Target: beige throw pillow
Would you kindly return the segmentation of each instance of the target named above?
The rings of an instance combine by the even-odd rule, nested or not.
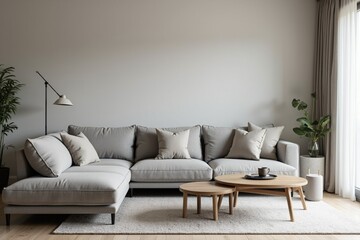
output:
[[[159,129],[156,129],[156,131],[158,139],[159,148],[159,152],[156,158],[154,159],[174,159],[172,158],[181,159],[187,159],[191,158],[188,149],[188,142],[189,138],[190,130],[187,130],[175,133]]]
[[[36,171],[43,176],[50,177],[56,177],[60,176],[62,172],[69,168],[72,164],[72,159],[70,154],[68,150],[61,141],[59,133],[55,134],[52,134],[33,139],[27,139],[25,143],[24,150],[27,159],[32,168]]]
[[[236,129],[233,141],[232,146],[226,158],[245,159],[259,160],[260,156],[261,149],[263,144],[266,133],[265,129],[248,132],[244,130],[238,129]]]
[[[61,133],[61,137],[63,142],[68,149],[72,157],[72,159],[75,164],[80,166],[90,164],[88,163],[96,162],[100,161],[97,153],[93,146],[84,134],[81,132],[80,134],[76,136],[68,134],[69,133]]]
[[[278,142],[280,139],[281,134],[284,128],[284,126],[279,126],[277,127],[272,127],[266,128],[266,134],[264,142],[261,151],[260,156],[261,158],[272,159],[277,159],[277,155],[276,146]],[[249,122],[248,125],[248,129],[250,132],[256,130],[261,130],[262,128],[254,124]]]

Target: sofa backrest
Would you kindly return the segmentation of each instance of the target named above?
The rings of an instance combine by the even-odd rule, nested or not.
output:
[[[208,162],[214,159],[220,158],[224,158],[228,153],[231,147],[235,132],[235,128],[225,127],[218,127],[203,125],[202,128],[204,143],[204,161]]]
[[[156,129],[140,126],[119,127],[115,128],[95,127],[84,127],[69,125],[68,130],[69,134],[78,135],[81,131],[85,134],[96,150],[100,158],[114,158],[132,161],[137,161],[145,159],[151,159],[156,157],[158,153],[158,143]],[[191,157],[197,159],[204,159],[207,163],[214,159],[223,158],[227,155],[231,147],[235,131],[235,129],[242,129],[247,130],[247,127],[217,127],[205,125],[198,125],[191,127],[160,128],[172,132],[178,132],[190,129],[188,148]],[[17,175],[19,180],[36,174],[28,162],[23,150],[16,151],[17,167]],[[286,145],[280,146],[278,156],[280,161],[287,163],[290,161],[296,161],[289,164],[296,167],[297,158],[287,156]],[[293,143],[295,151],[291,156],[298,156],[298,146]],[[267,125],[263,127],[273,127],[273,125]]]
[[[20,149],[22,150],[18,150],[15,152],[16,164],[16,169],[17,181],[37,174],[30,165],[25,155],[24,149]]]
[[[158,153],[158,141],[156,132],[156,128],[150,128],[141,126],[137,126],[136,135],[135,161],[146,159],[155,158]],[[191,157],[197,159],[203,159],[202,155],[201,134],[201,125],[197,125],[193,127],[162,128],[161,129],[168,131],[174,132],[178,132],[190,129],[189,139],[188,144],[188,150]]]
[[[68,128],[68,133],[73,135],[77,135],[81,132],[87,137],[94,147],[98,154],[100,158],[111,158],[122,159],[132,161],[134,160],[134,152],[135,132],[136,126],[120,127],[113,128],[107,127],[83,127],[71,125]]]
[[[202,133],[204,144],[204,161],[208,162],[214,159],[223,158],[228,154],[232,145],[233,140],[235,132],[235,129],[240,129],[248,131],[248,127],[217,127],[213,126],[203,125],[202,128]],[[268,124],[261,127],[267,128],[275,126],[272,124]]]

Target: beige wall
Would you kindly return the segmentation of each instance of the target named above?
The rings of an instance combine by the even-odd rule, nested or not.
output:
[[[222,126],[243,126],[249,121],[259,124],[273,123],[286,126],[283,137],[290,140],[301,142],[292,132],[297,114],[289,104],[294,96],[309,99],[313,69],[316,0],[311,0],[92,0],[0,0],[0,62],[16,67],[16,77],[26,84],[21,93],[22,104],[14,120],[20,129],[7,138],[7,142],[21,148],[25,139],[43,134],[44,128],[44,84],[34,71],[39,70],[60,93],[64,93],[75,103],[72,108],[49,105],[49,131],[65,130],[68,124],[99,126],[121,126],[135,124],[158,127],[203,124]],[[49,103],[56,100],[56,95],[49,91]],[[8,152],[7,158],[9,166],[12,153]]]

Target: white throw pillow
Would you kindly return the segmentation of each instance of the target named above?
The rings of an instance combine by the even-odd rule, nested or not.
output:
[[[187,159],[191,158],[188,149],[188,142],[189,138],[190,130],[187,130],[175,133],[159,129],[156,129],[158,140],[159,148],[159,152],[156,158],[154,159],[174,159],[172,158],[181,159]]]
[[[260,156],[261,158],[272,159],[277,159],[277,153],[276,148],[277,144],[280,139],[281,134],[284,128],[284,126],[280,126],[276,127],[272,127],[266,128],[266,134],[264,142],[261,151]],[[254,124],[249,122],[248,125],[248,129],[250,132],[256,130],[261,130],[262,128]]]
[[[52,134],[50,135],[46,135],[38,138],[32,139],[27,139],[25,143],[24,150],[27,159],[32,168],[37,172],[43,176],[50,177],[58,177],[61,173],[67,169],[72,165],[72,161],[71,156],[68,150],[65,146],[60,139],[60,135]]]
[[[233,141],[232,146],[226,158],[245,159],[259,160],[260,156],[261,149],[263,144],[266,133],[265,129],[248,132],[244,130],[238,129],[236,129]]]
[[[63,142],[68,149],[72,157],[73,162],[77,165],[79,166],[86,165],[93,162],[97,162],[100,161],[97,153],[95,149],[85,135],[82,132],[76,136],[68,134],[69,133],[61,133],[61,137]]]

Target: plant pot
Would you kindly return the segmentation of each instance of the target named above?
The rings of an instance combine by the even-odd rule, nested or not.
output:
[[[300,176],[304,178],[305,178],[307,174],[317,174],[324,176],[325,166],[325,156],[311,157],[308,155],[301,155],[300,158]]]
[[[319,155],[319,149],[318,142],[316,141],[312,141],[312,139],[309,143],[308,148],[308,153],[310,157],[318,157]]]
[[[9,175],[10,169],[7,167],[0,167],[0,192],[2,192],[3,188],[8,186]]]

